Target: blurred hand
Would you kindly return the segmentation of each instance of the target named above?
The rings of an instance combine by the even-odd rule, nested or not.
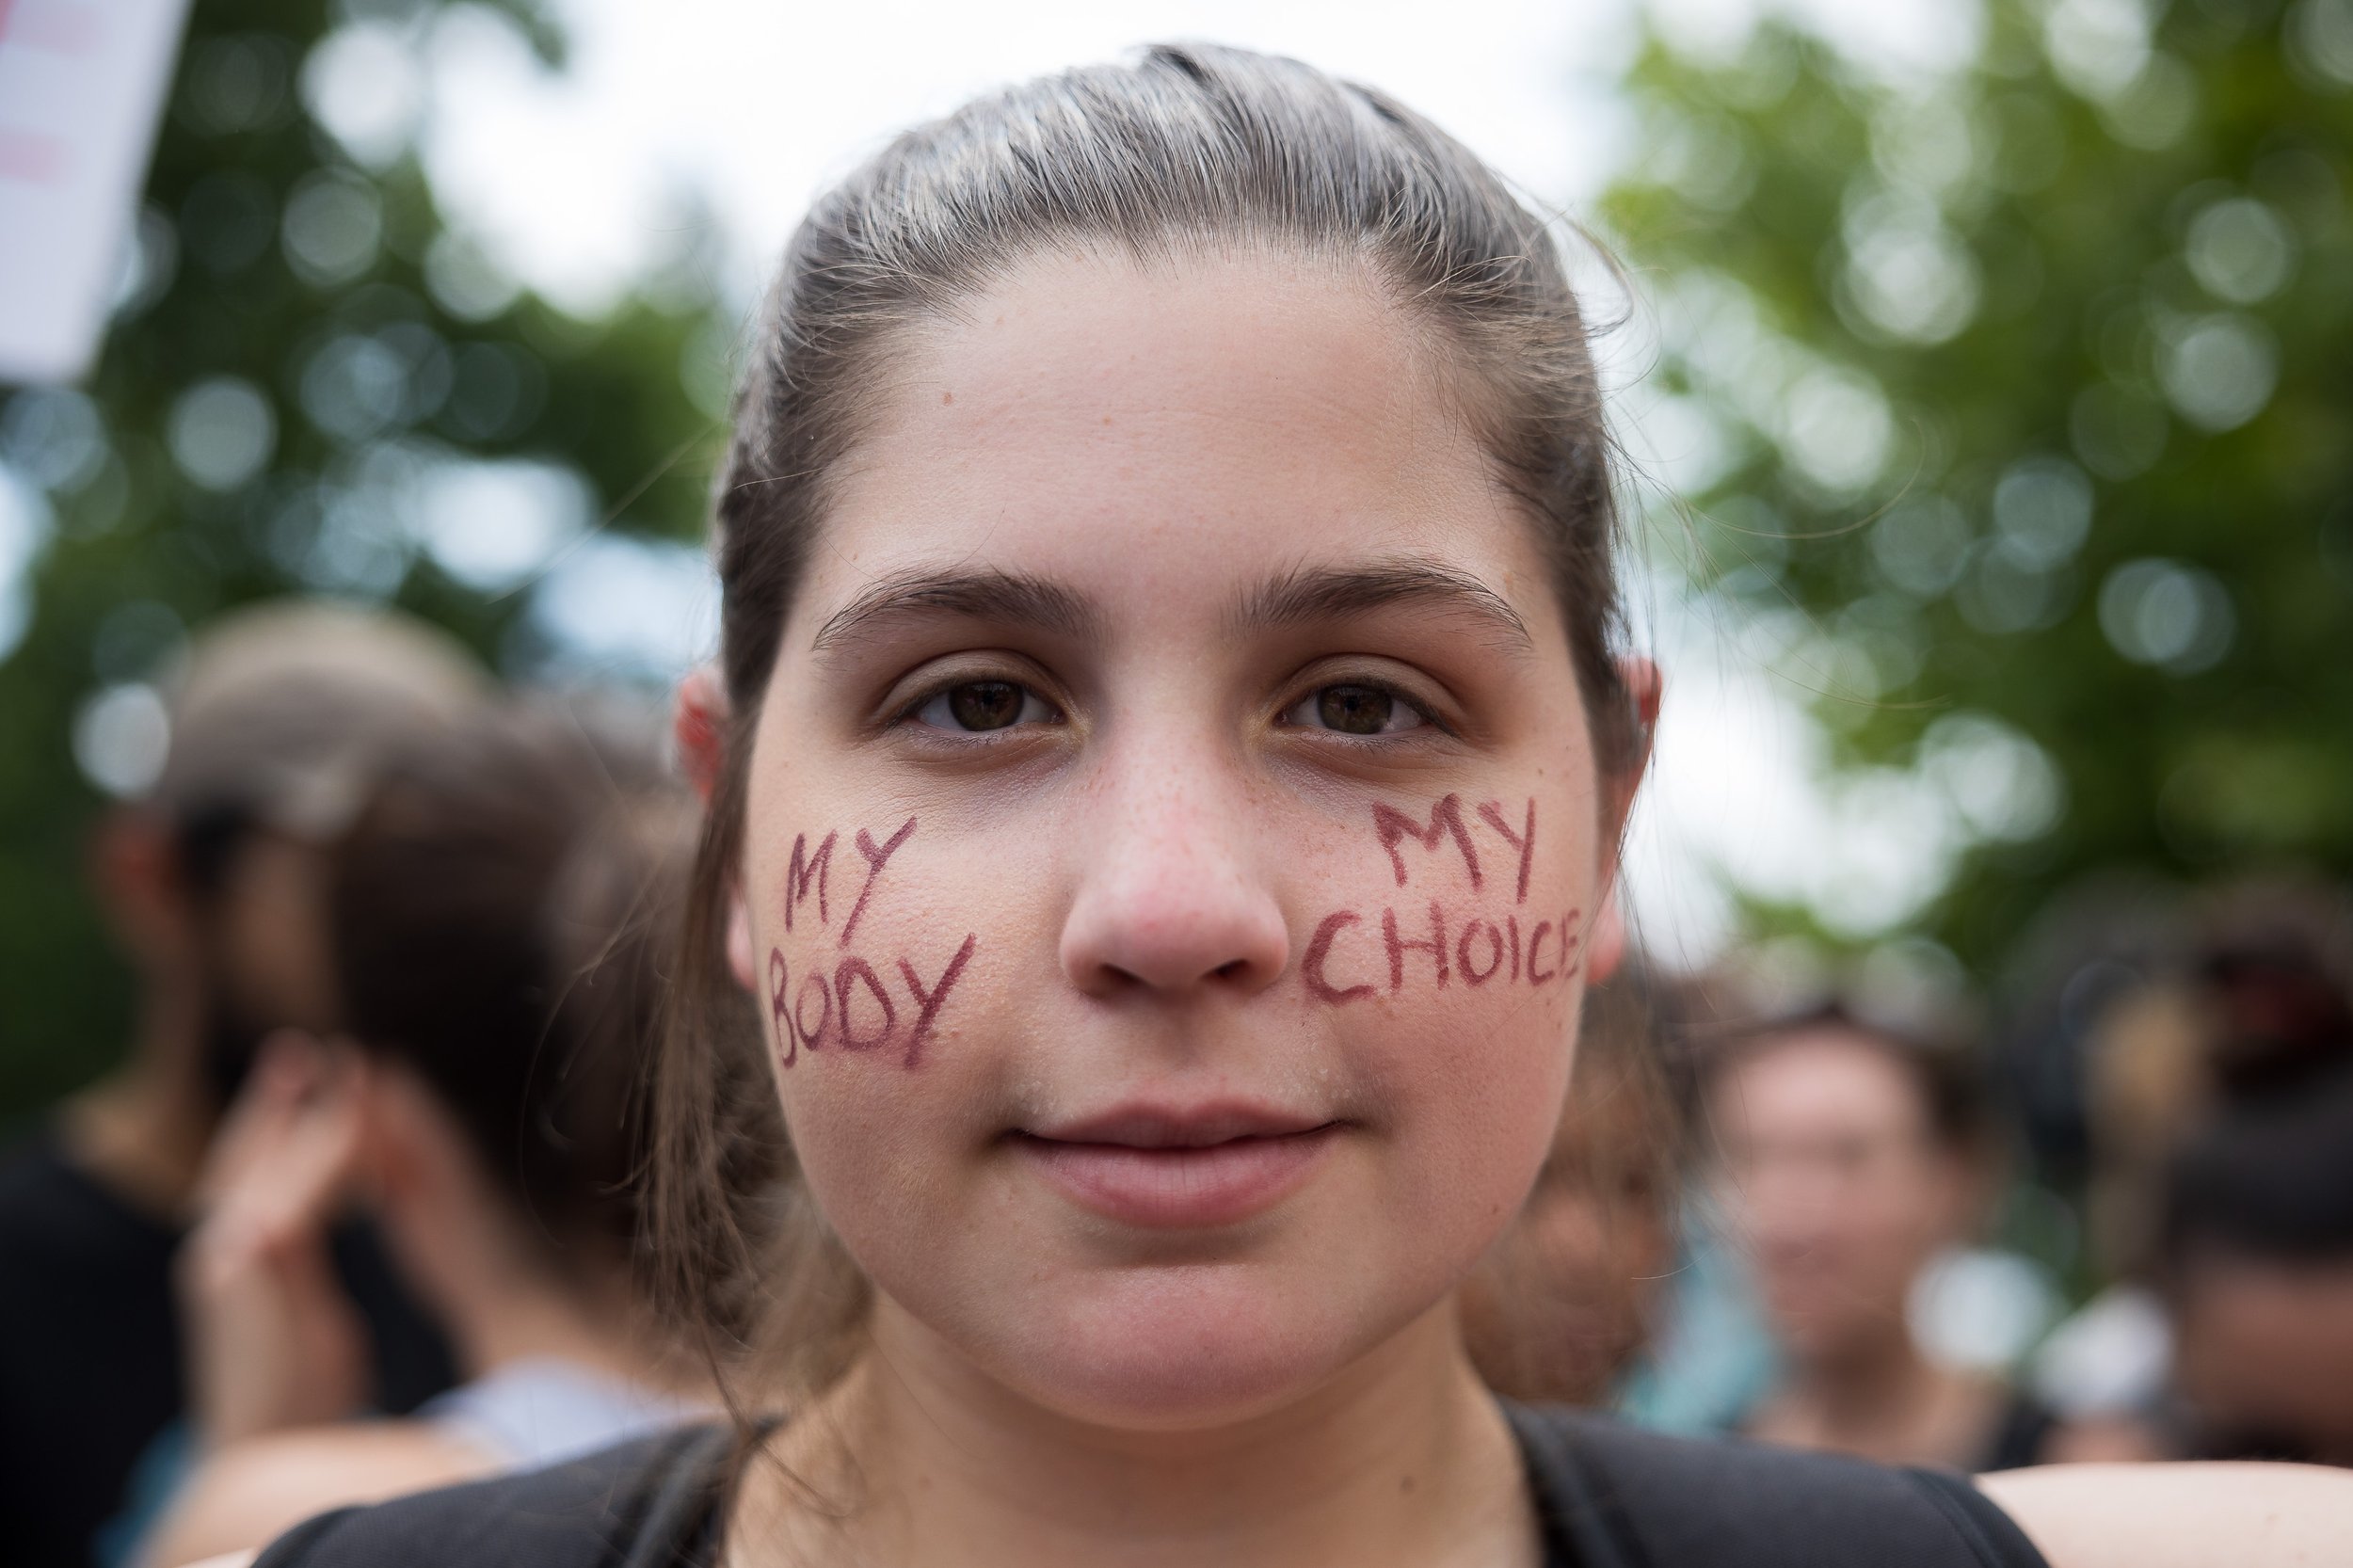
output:
[[[182,1249],[178,1283],[187,1335],[193,1412],[203,1442],[219,1445],[270,1431],[347,1418],[364,1403],[369,1359],[366,1329],[334,1272],[328,1234],[354,1182],[364,1143],[366,1067],[356,1054],[287,1031],[268,1040],[215,1144],[200,1191],[203,1217]]]

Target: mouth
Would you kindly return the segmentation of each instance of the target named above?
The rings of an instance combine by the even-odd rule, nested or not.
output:
[[[1344,1124],[1243,1106],[1215,1106],[1185,1111],[1140,1106],[1041,1130],[1018,1129],[1010,1136],[1014,1149],[1067,1199],[1106,1219],[1146,1229],[1203,1229],[1237,1224],[1269,1210],[1305,1184],[1337,1139]]]

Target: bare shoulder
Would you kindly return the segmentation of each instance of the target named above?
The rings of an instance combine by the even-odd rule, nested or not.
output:
[[[213,1453],[199,1465],[141,1553],[145,1568],[238,1562],[238,1550],[258,1548],[296,1524],[328,1509],[385,1498],[478,1477],[495,1466],[488,1457],[412,1421],[378,1421],[304,1429],[248,1439]]]
[[[2353,1472],[2291,1464],[2169,1464],[2128,1465],[2061,1465],[1979,1477],[1980,1489],[2014,1519],[2055,1568],[2202,1568],[2224,1561],[2244,1568],[2313,1568],[2345,1561],[2345,1543],[2353,1538]]]

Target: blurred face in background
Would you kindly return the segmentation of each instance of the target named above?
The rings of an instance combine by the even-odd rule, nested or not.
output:
[[[2175,1294],[2176,1384],[2207,1427],[2233,1451],[2353,1466],[2353,1258],[2294,1260],[2251,1257],[2216,1247],[2194,1253],[2182,1268]]]
[[[1879,1047],[1842,1027],[1826,1025],[1759,1042],[1718,1078],[1707,1107],[1722,1154],[1721,1178],[1732,1235],[1750,1248],[1760,1300],[1785,1352],[1799,1362],[1828,1364],[1869,1353],[1904,1330],[1909,1291],[1919,1272],[1960,1231],[1968,1184],[1961,1160],[1935,1138],[1921,1095],[1910,1075]]]
[[[328,933],[328,857],[317,847],[265,830],[248,834],[232,854],[211,909],[210,942],[215,978],[226,1013],[264,1032],[288,1026],[315,1033],[330,1030],[336,1022],[335,989]]]
[[[263,1038],[281,1027],[320,1034],[336,1028],[340,1011],[328,931],[328,856],[316,845],[256,825],[241,814],[226,813],[174,825],[153,811],[127,810],[111,820],[100,835],[96,862],[103,890],[120,936],[150,983],[169,998],[174,1015],[193,1021],[201,1083],[222,1103],[235,1093]]]
[[[1484,1381],[1504,1397],[1531,1401],[1601,1403],[1648,1339],[1654,1304],[1674,1261],[1672,1174],[1672,1115],[1658,1084],[1633,1067],[1615,1064],[1591,1071],[1580,1059],[1569,1101],[1550,1153],[1523,1208],[1463,1287],[1462,1303],[1466,1336]]]

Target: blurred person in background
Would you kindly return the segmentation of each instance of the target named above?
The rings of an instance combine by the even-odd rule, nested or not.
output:
[[[283,602],[237,613],[200,634],[170,705],[167,758],[150,793],[113,811],[97,829],[89,859],[95,889],[137,975],[136,1032],[122,1065],[66,1104],[0,1167],[0,1514],[12,1525],[11,1561],[61,1565],[111,1559],[121,1538],[104,1528],[125,1505],[145,1452],[168,1456],[183,1402],[183,1337],[172,1293],[171,1266],[216,1131],[262,1040],[276,1029],[332,1030],[342,1012],[326,951],[325,840],[340,829],[390,748],[456,722],[482,699],[485,679],[453,641],[419,624],[379,613]],[[448,1383],[447,1352],[363,1229],[339,1229],[333,1261],[372,1331],[374,1396],[384,1408],[404,1410]]]
[[[640,1077],[652,1045],[694,817],[648,748],[590,736],[567,716],[533,712],[496,715],[397,758],[336,854],[331,926],[351,1047],[338,1049],[292,1033],[274,1038],[222,1144],[210,1214],[192,1239],[183,1272],[206,1455],[142,1555],[166,1565],[255,1544],[321,1509],[502,1470],[552,1464],[677,1420],[691,1409],[632,1268],[638,1227],[632,1176],[646,1154]],[[363,1192],[401,1265],[449,1328],[466,1383],[403,1420],[354,1422],[363,1330],[323,1265],[325,1222],[350,1189]]]
[[[2353,932],[2342,891],[2312,881],[2265,877],[2201,895],[2185,919],[2187,929],[2145,981],[2109,1002],[2087,1035],[2083,1072],[2090,1159],[2087,1218],[2095,1254],[2112,1282],[2048,1337],[2035,1358],[2033,1384],[2039,1397],[2067,1420],[2069,1458],[2148,1458],[2211,1446],[2195,1413],[2180,1409],[2174,1383],[2181,1241],[2175,1235],[2185,1145],[2203,1147],[2207,1128],[2259,1127],[2307,1088],[2334,1082],[2353,1068]],[[2242,1131],[2217,1133],[2225,1149],[2249,1135]]]
[[[1663,981],[1640,962],[1588,993],[1567,1102],[1548,1153],[1523,1208],[1461,1288],[1465,1332],[1473,1362],[1489,1386],[1505,1397],[1531,1402],[1607,1406],[1653,1336],[1662,1285],[1674,1272],[1679,1125],[1658,1050],[1662,1016],[1670,1008]]]
[[[2161,1279],[2174,1331],[2173,1383],[2185,1426],[2184,1449],[2200,1457],[2292,1460],[2353,1467],[2353,1073],[2341,1071],[2326,1079],[2234,1102],[2180,1153],[2165,1181]]]
[[[1776,1443],[1857,1454],[1882,1463],[1934,1464],[1974,1471],[2013,1468],[2044,1459],[2053,1423],[2041,1407],[1993,1378],[1937,1364],[1916,1341],[1909,1311],[1916,1284],[1939,1255],[1971,1236],[1985,1206],[1995,1163],[1990,1112],[1973,1067],[1957,1048],[1909,1038],[1834,1003],[1718,1039],[1705,1055],[1704,1106],[1718,1147],[1725,1212],[1736,1241],[1746,1243],[1763,1312],[1785,1362],[1781,1381],[1745,1421],[1749,1434]]]

